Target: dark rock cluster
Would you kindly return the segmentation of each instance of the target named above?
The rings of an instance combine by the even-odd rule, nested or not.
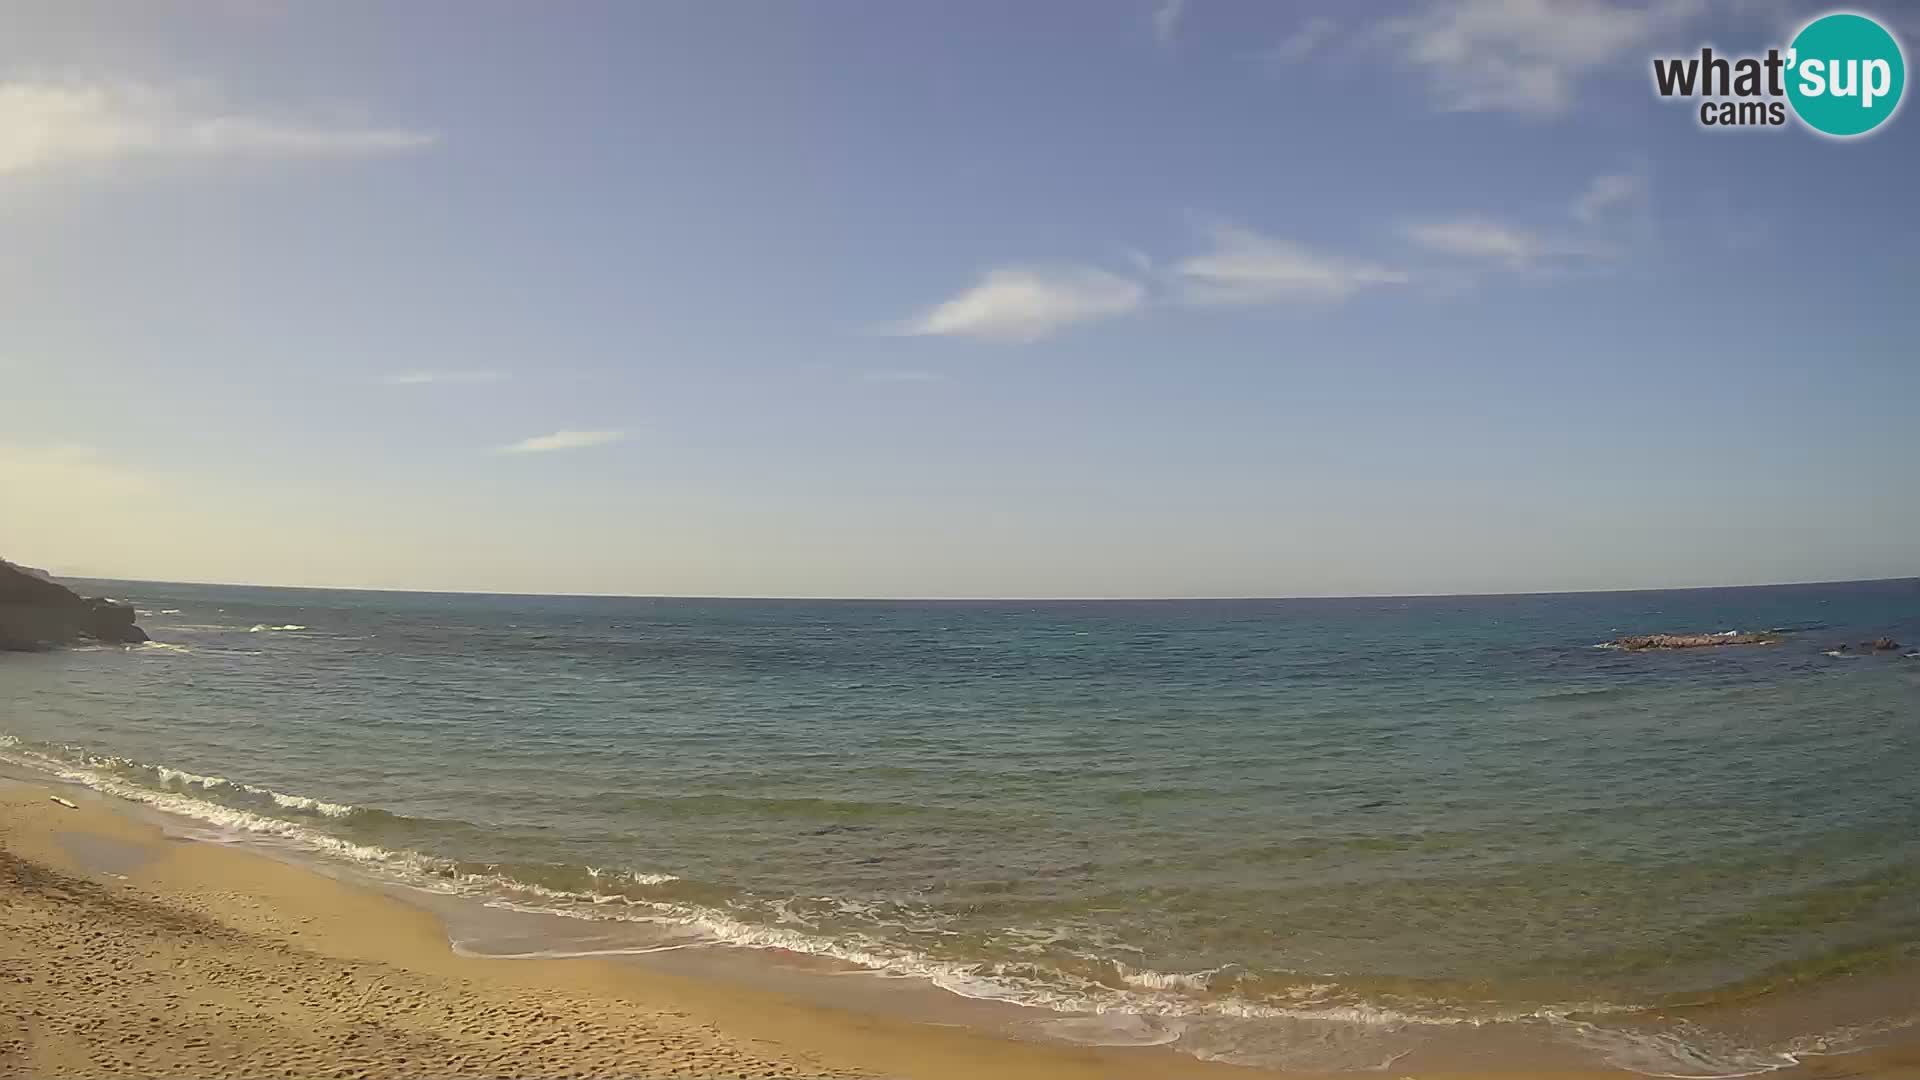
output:
[[[135,622],[136,613],[130,606],[105,599],[82,597],[39,572],[0,560],[0,650],[39,651],[84,641],[127,644],[148,641],[148,636]]]
[[[1855,646],[1844,643],[1840,643],[1832,647],[1828,652],[1837,653],[1846,653],[1855,652],[1866,653],[1895,651],[1903,647],[1899,642],[1889,637],[1882,637],[1870,641],[1862,642]]]

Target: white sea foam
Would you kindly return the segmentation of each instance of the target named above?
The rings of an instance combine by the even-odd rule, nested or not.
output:
[[[1513,1022],[1550,1023],[1556,1035],[1599,1054],[1618,1067],[1651,1076],[1732,1078],[1790,1067],[1804,1054],[1826,1052],[1821,1041],[1767,1050],[1741,1048],[1691,1030],[1648,1033],[1600,1026],[1566,1017],[1632,1009],[1584,1004],[1533,1010],[1462,1012],[1409,1012],[1347,999],[1331,982],[1300,987],[1282,1000],[1252,1001],[1228,997],[1200,997],[1224,968],[1195,972],[1162,972],[1113,964],[1123,988],[1036,964],[944,961],[856,932],[833,937],[777,925],[757,924],[713,908],[627,895],[561,890],[523,882],[495,873],[464,873],[449,859],[355,843],[294,821],[231,807],[190,794],[229,788],[270,799],[283,808],[342,818],[356,808],[165,766],[150,767],[162,789],[131,782],[112,771],[138,767],[124,758],[94,758],[81,765],[25,749],[14,736],[0,735],[0,759],[212,827],[215,842],[262,840],[344,860],[396,882],[439,894],[466,896],[500,909],[588,920],[632,921],[677,931],[676,939],[656,945],[507,954],[529,958],[645,953],[717,945],[784,951],[833,959],[880,977],[919,979],[956,995],[1064,1014],[1039,1026],[1057,1037],[1106,1045],[1174,1044],[1203,1059],[1233,1057],[1181,1041],[1196,1023],[1210,1025],[1239,1020],[1273,1020],[1384,1034],[1418,1028]],[[671,874],[597,868],[589,877],[649,887],[679,880]],[[857,912],[861,905],[838,902],[841,913]]]
[[[356,806],[334,803],[303,796],[286,794],[266,788],[242,784],[241,788],[251,794],[269,797],[278,805],[290,809],[316,812],[329,817],[344,817],[354,812]]]
[[[1121,965],[1115,965],[1121,972],[1121,978],[1127,985],[1146,990],[1169,990],[1206,991],[1212,978],[1221,973],[1225,968],[1216,968],[1190,973],[1166,973],[1149,970],[1132,971]]]
[[[351,805],[329,802],[305,796],[283,793],[270,788],[249,784],[237,784],[224,777],[202,775],[162,765],[152,767],[163,787],[197,787],[206,792],[221,787],[268,799],[286,809],[316,813],[329,817],[341,818],[352,814],[357,808]]]
[[[183,653],[192,653],[192,649],[185,645],[180,644],[149,640],[140,644],[138,648],[144,651]]]
[[[1117,1014],[1108,1014],[1089,1017],[1067,1017],[1041,1022],[1040,1030],[1067,1041],[1094,1046],[1151,1046],[1171,1044],[1179,1040],[1186,1027],[1182,1021]]]
[[[308,630],[308,626],[300,624],[271,625],[257,624],[250,628],[249,632],[255,633],[264,632],[290,632]]]
[[[1595,1052],[1609,1064],[1629,1072],[1674,1080],[1723,1080],[1760,1075],[1792,1067],[1813,1050],[1799,1041],[1777,1050],[1749,1048],[1731,1044],[1722,1037],[1685,1023],[1668,1030],[1636,1030],[1608,1027],[1549,1014],[1546,1018],[1560,1038]]]
[[[354,843],[304,827],[297,823],[226,806],[181,792],[150,788],[104,772],[21,748],[18,739],[10,737],[0,758],[72,782],[180,817],[197,820],[233,835],[251,835],[291,842],[304,848],[366,865],[420,873],[430,872],[443,862],[408,852],[398,852]],[[207,776],[157,765],[153,770],[164,782],[205,789],[230,784],[225,778]],[[100,763],[110,767],[129,764],[125,759],[103,759]]]
[[[1365,1005],[1285,1007],[1228,999],[1204,1002],[1152,990],[1122,990],[1026,964],[970,963],[940,960],[857,933],[837,938],[749,922],[721,910],[667,901],[555,889],[518,881],[496,873],[464,874],[450,860],[351,842],[293,821],[226,806],[182,791],[152,789],[109,773],[25,750],[13,739],[0,757],[166,813],[215,826],[217,840],[264,839],[345,860],[417,888],[439,893],[470,896],[507,909],[578,918],[625,920],[675,928],[714,944],[784,951],[833,959],[886,976],[922,979],[958,995],[1068,1013],[1168,1016],[1208,1015],[1288,1018],[1371,1025],[1452,1024],[1467,1022],[1459,1017],[1413,1015]],[[167,768],[154,774],[180,787],[208,789],[233,784],[225,778]],[[662,883],[671,876],[628,871],[628,879],[638,884]],[[101,762],[122,767],[131,762]]]
[[[163,785],[197,786],[207,788],[227,785],[228,781],[224,777],[206,776],[162,765],[153,767]]]

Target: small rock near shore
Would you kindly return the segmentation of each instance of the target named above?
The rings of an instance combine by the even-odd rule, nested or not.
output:
[[[1779,636],[1771,633],[1723,633],[1719,634],[1657,634],[1626,636],[1611,642],[1615,647],[1629,651],[1657,649],[1683,649],[1735,645],[1770,644],[1779,640]]]

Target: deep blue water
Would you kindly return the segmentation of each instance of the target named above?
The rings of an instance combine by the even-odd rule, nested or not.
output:
[[[5,752],[244,831],[282,833],[416,880],[614,919],[665,919],[712,935],[822,951],[1059,1007],[1218,1012],[1382,1007],[1406,1015],[1497,1014],[1565,1002],[1649,1003],[1777,983],[1911,949],[1920,939],[1920,658],[1826,656],[1830,645],[1884,636],[1920,643],[1920,581],[1742,589],[1458,598],[1124,602],[848,602],[474,596],[117,583],[89,587],[136,603],[159,646],[0,657],[0,730],[17,740]],[[1622,632],[1790,628],[1780,644],[1643,654],[1594,648]]]

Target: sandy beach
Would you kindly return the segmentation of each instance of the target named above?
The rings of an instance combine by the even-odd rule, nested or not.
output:
[[[1257,1077],[1256,1070],[1198,1062],[1164,1050],[1083,1048],[1012,1041],[970,1031],[853,1013],[738,986],[660,973],[612,960],[482,960],[454,954],[435,916],[384,895],[235,847],[178,839],[85,791],[7,780],[0,792],[0,1076],[844,1076]],[[1778,1077],[1920,1077],[1920,1048],[1909,1047],[1812,1062]],[[1471,1074],[1572,1077],[1599,1073],[1541,1073],[1518,1064]]]
[[[899,1024],[596,960],[488,960],[456,956],[434,916],[385,897],[269,858],[217,845],[175,840],[79,791],[59,789],[78,809],[54,803],[52,787],[8,782],[0,794],[0,1076],[977,1076],[1255,1075],[1159,1052],[1129,1053],[1020,1044],[931,1026]]]

